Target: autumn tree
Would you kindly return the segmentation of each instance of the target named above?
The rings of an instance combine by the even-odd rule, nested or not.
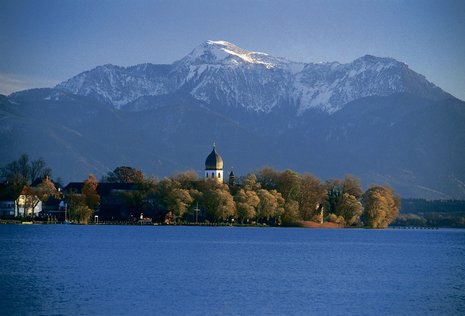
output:
[[[276,178],[277,184],[277,190],[282,194],[283,198],[287,201],[299,201],[299,197],[301,193],[301,179],[299,174],[291,170],[286,170],[283,172],[279,173],[277,179]]]
[[[194,189],[195,185],[195,183],[199,181],[199,179],[198,174],[194,171],[187,171],[180,173],[176,174],[171,178],[175,181],[178,182],[183,189]]]
[[[296,223],[302,220],[299,213],[299,206],[298,202],[293,200],[290,200],[285,202],[284,209],[284,213],[282,217],[282,221],[284,224],[291,225]]]
[[[189,189],[183,188],[182,184],[177,180],[165,177],[158,185],[158,191],[159,197],[166,209],[167,210],[172,212],[175,216],[179,218],[183,217],[194,200],[190,193]]]
[[[70,211],[70,217],[72,220],[81,224],[88,224],[89,221],[94,213],[95,209],[99,208],[100,202],[100,197],[97,191],[98,183],[96,178],[93,174],[89,174],[88,178],[84,182],[80,192],[73,191],[65,193],[65,199],[67,203],[68,210]]]
[[[361,202],[354,196],[348,193],[343,193],[341,200],[340,199],[339,211],[338,213],[344,220],[343,224],[346,226],[351,226],[359,224],[360,220],[360,216],[362,215],[363,209]]]
[[[70,213],[70,219],[75,222],[82,224],[88,224],[93,212],[87,205],[85,196],[83,194],[76,192],[68,192],[65,196],[66,201],[68,209]]]
[[[391,188],[384,186],[373,186],[364,193],[362,201],[363,201],[364,210],[362,218],[366,226],[373,228],[386,228],[398,215],[400,207],[400,198],[395,194]]]
[[[97,189],[98,183],[96,178],[94,174],[89,174],[88,178],[84,181],[82,189],[82,193],[84,196],[86,206],[92,210],[93,210],[97,209],[100,203],[100,197],[98,193],[97,194]]]
[[[278,185],[278,178],[280,173],[272,168],[270,167],[264,167],[258,171],[257,177],[257,181],[261,184],[262,188],[269,190],[277,189]]]
[[[131,167],[125,166],[121,166],[116,168],[113,171],[108,173],[106,177],[105,176],[103,180],[106,182],[119,183],[139,183],[143,181],[144,180],[144,176],[142,172],[142,171],[136,169]]]
[[[353,196],[357,199],[361,198],[363,194],[363,189],[362,191],[360,179],[352,175],[346,175],[342,181],[342,189],[343,193],[346,193]]]
[[[276,190],[272,190],[260,189],[257,193],[260,202],[257,206],[257,219],[258,223],[261,219],[267,220],[267,222],[271,218],[275,218],[275,223],[279,217],[283,215],[284,211],[285,200],[280,193]]]
[[[205,209],[207,217],[216,222],[223,221],[230,218],[237,218],[236,205],[227,185],[219,183],[215,181],[200,181],[197,186],[199,192],[198,196],[200,197],[199,204]]]
[[[236,204],[238,218],[242,223],[249,220],[257,217],[257,207],[260,202],[260,200],[256,192],[252,190],[240,189],[233,198]]]
[[[357,222],[361,214],[362,205],[356,202],[361,198],[363,192],[361,188],[360,180],[348,174],[343,180],[330,180],[326,182],[327,194],[327,199],[326,208],[329,216],[333,213],[332,219],[341,217],[345,220],[338,219],[338,224],[353,225]]]
[[[327,194],[325,186],[321,184],[320,180],[309,174],[305,174],[301,176],[300,187],[300,192],[298,200],[299,204],[300,214],[303,220],[313,220],[318,213],[322,204],[326,203]]]
[[[257,176],[253,173],[249,173],[249,174],[242,178],[242,187],[244,190],[251,191],[259,191],[257,190],[261,189],[261,185],[257,180]]]

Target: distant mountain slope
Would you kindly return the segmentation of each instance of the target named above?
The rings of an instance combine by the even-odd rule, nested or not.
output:
[[[134,166],[149,174],[163,176],[190,169],[202,173],[204,160],[214,142],[225,160],[226,172],[233,168],[239,176],[266,165],[277,168],[311,172],[322,179],[341,177],[349,173],[360,177],[365,186],[375,183],[390,184],[404,197],[439,198],[465,198],[465,103],[449,95],[400,62],[387,58],[364,56],[351,63],[304,64],[241,49],[230,43],[209,41],[199,46],[184,58],[170,65],[145,64],[126,68],[106,65],[78,75],[52,89],[32,89],[0,97],[0,166],[16,158],[22,153],[44,158],[58,176],[69,182],[83,180],[90,171],[100,176],[120,165]]]

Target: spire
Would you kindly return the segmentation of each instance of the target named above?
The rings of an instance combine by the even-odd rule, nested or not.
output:
[[[235,175],[233,171],[233,169],[232,167],[229,175],[229,179],[228,183],[230,187],[236,186],[235,185],[236,179]]]

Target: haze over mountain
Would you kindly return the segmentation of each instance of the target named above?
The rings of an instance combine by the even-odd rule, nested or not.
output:
[[[465,198],[465,104],[439,88],[403,63],[393,59],[366,55],[346,64],[332,62],[315,64],[294,62],[264,53],[248,51],[224,41],[206,41],[183,58],[169,65],[144,64],[128,67],[104,65],[82,73],[50,89],[25,90],[0,99],[1,164],[11,161],[25,151],[34,157],[43,157],[58,175],[67,180],[83,180],[90,171],[100,176],[120,165],[129,165],[160,176],[189,169],[200,170],[214,140],[228,168],[235,167],[236,173],[243,174],[265,165],[310,172],[323,179],[342,176],[351,173],[360,177],[366,186],[372,183],[389,184],[405,197],[448,198]]]

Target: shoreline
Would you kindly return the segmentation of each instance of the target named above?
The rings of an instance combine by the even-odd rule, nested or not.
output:
[[[319,223],[310,221],[306,221],[285,225],[250,224],[212,223],[193,223],[171,224],[156,223],[144,224],[120,221],[108,222],[90,223],[86,224],[74,223],[35,221],[7,220],[0,220],[0,225],[69,225],[92,226],[102,225],[107,226],[164,226],[168,227],[183,226],[214,227],[240,227],[247,228],[245,227],[254,228],[295,228],[318,229],[372,229],[377,230],[376,228],[372,228],[360,226],[348,227],[343,227],[338,224],[330,222]],[[403,230],[426,230],[449,229],[465,229],[461,227],[433,226],[389,226],[382,229]]]

